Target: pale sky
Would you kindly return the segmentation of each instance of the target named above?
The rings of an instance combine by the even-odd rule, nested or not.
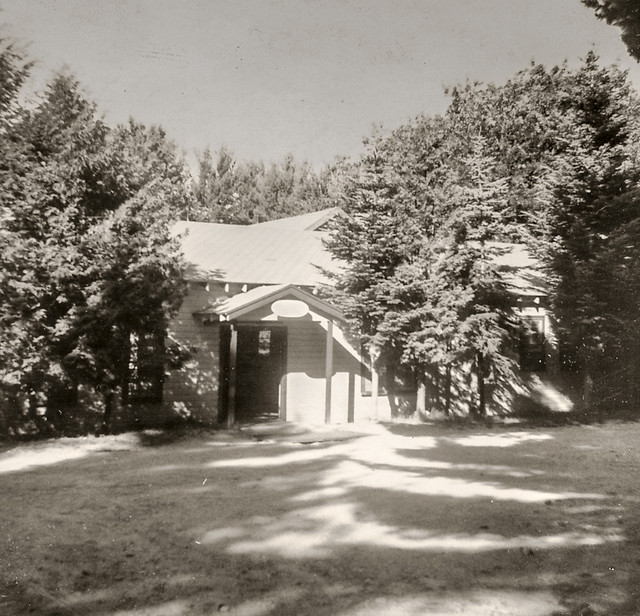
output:
[[[6,24],[3,32],[29,44],[28,52],[38,63],[31,86],[37,89],[56,71],[66,64],[111,125],[132,117],[145,124],[160,124],[193,161],[194,152],[226,146],[240,159],[279,161],[288,153],[320,166],[340,155],[355,156],[362,150],[361,142],[376,122],[391,130],[419,113],[441,113],[447,104],[442,88],[469,80],[500,83],[534,61],[550,66],[567,60],[573,67],[593,48],[607,64],[615,62],[630,70],[635,87],[640,87],[640,66],[629,57],[616,28],[607,25],[576,0],[0,0],[0,22]]]

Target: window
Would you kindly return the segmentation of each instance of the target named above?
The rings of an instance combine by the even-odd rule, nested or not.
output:
[[[129,348],[126,383],[123,389],[123,402],[128,403],[154,403],[162,401],[162,390],[164,371],[164,334],[156,332],[131,333],[129,339]]]
[[[370,369],[365,365],[361,363],[361,395],[366,396],[372,396],[372,373]],[[386,390],[384,386],[384,379],[379,373],[378,388],[378,395],[386,395]]]
[[[520,334],[520,368],[524,371],[544,371],[546,367],[545,335],[545,316],[524,316],[522,319],[522,328]]]
[[[260,329],[258,335],[258,354],[264,356],[270,355],[271,349],[271,330],[267,329]]]
[[[378,365],[378,373],[379,377],[378,386],[378,395],[385,395],[391,391],[396,394],[405,393],[414,393],[417,386],[416,377],[414,371],[408,366],[400,364],[395,367],[394,375],[389,372],[389,366],[383,365]],[[364,396],[372,396],[372,386],[371,369],[363,364],[361,366],[361,394]],[[390,382],[391,378],[394,381]]]
[[[371,366],[361,362],[360,369],[360,385],[361,395],[366,396],[372,396],[372,382],[373,372]],[[378,395],[385,395],[386,391],[384,387],[384,378],[381,377],[380,372],[378,372]],[[365,345],[361,343],[360,348],[360,353],[362,358],[369,358],[369,353]],[[378,366],[378,370],[382,369]]]

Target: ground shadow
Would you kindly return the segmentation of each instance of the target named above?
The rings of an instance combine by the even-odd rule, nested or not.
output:
[[[627,471],[638,470],[638,456],[630,449],[637,434],[620,426],[605,433],[579,427],[540,432],[478,429],[474,432],[409,428],[340,442],[277,442],[204,433],[160,446],[100,453],[84,459],[0,476],[3,493],[3,526],[2,613],[127,615],[197,615],[226,611],[247,616],[356,616],[367,614],[488,613],[530,616],[568,612],[586,602],[599,612],[631,613],[638,600],[632,585],[638,550],[638,505],[628,476],[612,475],[624,456]]]

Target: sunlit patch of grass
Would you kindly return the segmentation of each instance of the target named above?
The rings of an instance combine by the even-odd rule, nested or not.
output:
[[[393,614],[397,616],[449,616],[453,614],[465,614],[471,616],[492,616],[496,614],[508,614],[512,616],[546,616],[561,607],[550,592],[507,590],[493,590],[447,592],[411,595],[402,597],[380,597],[366,601],[355,607],[341,612],[334,616],[369,616],[373,614]]]
[[[544,433],[526,432],[510,432],[501,434],[478,434],[446,439],[456,444],[468,447],[496,447],[500,448],[511,447],[528,442],[538,442],[553,439],[553,436]]]
[[[601,545],[606,542],[617,542],[623,539],[616,529],[602,530],[595,528],[545,535],[523,535],[508,537],[494,533],[484,532],[437,533],[423,528],[401,528],[388,524],[383,524],[371,517],[364,519],[359,515],[355,504],[345,501],[337,501],[305,508],[296,509],[281,516],[253,516],[245,524],[208,531],[199,541],[205,545],[226,544],[226,550],[230,553],[241,554],[262,553],[289,558],[312,557],[328,558],[336,547],[350,545],[368,545],[377,547],[417,551],[485,552],[495,550],[520,549],[546,549]]]

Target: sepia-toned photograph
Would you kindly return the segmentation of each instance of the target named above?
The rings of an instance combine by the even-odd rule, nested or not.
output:
[[[0,616],[607,616],[640,616],[640,0],[0,0]]]

